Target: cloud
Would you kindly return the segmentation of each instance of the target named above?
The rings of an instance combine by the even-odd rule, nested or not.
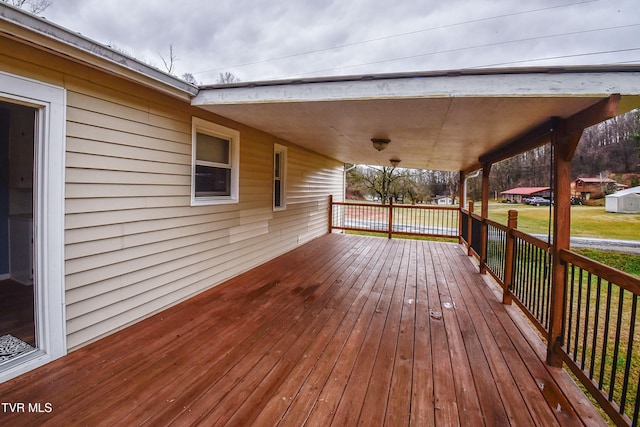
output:
[[[451,0],[444,2],[369,0],[262,1],[258,0],[184,0],[180,1],[154,0],[84,0],[54,0],[54,5],[44,13],[48,19],[102,43],[114,45],[147,62],[163,65],[159,53],[168,58],[168,45],[172,44],[177,57],[176,74],[189,72],[205,83],[213,83],[220,72],[228,70],[244,81],[325,75],[378,73],[474,67],[495,64],[511,66],[534,65],[591,64],[640,61],[640,25],[635,0],[542,0],[521,3],[504,0]],[[595,55],[584,55],[593,52],[609,52],[624,49],[635,49],[624,52]],[[602,28],[636,24],[632,27],[595,31]],[[546,57],[555,57],[547,62],[538,60]]]

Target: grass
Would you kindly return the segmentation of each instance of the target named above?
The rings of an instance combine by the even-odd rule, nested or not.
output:
[[[571,235],[579,237],[606,238],[628,240],[640,240],[640,214],[625,214],[607,213],[602,206],[572,206],[571,213]],[[538,207],[518,204],[514,205],[498,203],[489,205],[489,218],[506,225],[508,210],[518,210],[518,229],[529,234],[547,234],[549,229],[549,207]],[[590,249],[571,249],[575,252],[609,266],[640,277],[640,255],[624,254],[615,252]]]
[[[629,214],[609,213],[605,211],[604,207],[594,206],[571,206],[571,235],[577,237],[607,238],[629,240],[640,240],[640,214]],[[520,204],[516,205],[498,203],[489,205],[489,218],[499,223],[506,224],[508,210],[518,210],[518,229],[529,234],[547,234],[549,227],[549,207],[542,206],[538,207]]]
[[[640,278],[640,255],[634,255],[591,249],[573,249],[573,251],[599,262],[625,272],[632,275],[639,276]]]

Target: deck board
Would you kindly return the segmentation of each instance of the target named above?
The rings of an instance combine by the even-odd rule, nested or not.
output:
[[[29,425],[50,423],[60,425],[277,425],[284,426],[369,425],[585,425],[601,425],[589,407],[584,417],[580,392],[561,373],[546,366],[540,357],[539,344],[528,342],[534,334],[520,331],[525,323],[513,321],[514,311],[502,304],[461,247],[456,244],[330,234],[119,332],[95,342],[37,370],[0,385],[3,402],[52,403],[51,413],[0,413],[0,424]]]
[[[463,327],[473,325],[472,317],[468,314],[467,307],[461,299],[454,297],[452,290],[455,286],[455,278],[452,274],[443,250],[447,247],[442,245],[433,245],[432,256],[441,305],[441,310],[446,326],[446,330],[455,387],[455,395],[458,405],[461,425],[474,426],[483,424],[483,418],[479,400],[487,397],[482,393],[487,391],[479,388],[474,380],[473,372],[469,361],[481,360],[483,353],[478,353],[472,358],[468,357],[467,339],[473,342],[474,334],[463,336]]]

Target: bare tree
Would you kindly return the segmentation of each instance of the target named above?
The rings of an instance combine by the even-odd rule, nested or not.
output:
[[[27,10],[32,13],[35,14],[41,13],[53,4],[53,0],[1,0],[13,6]]]
[[[632,173],[636,174],[640,173],[640,141],[637,137],[640,133],[640,110],[634,110],[591,127],[585,130],[579,143],[572,164],[572,168],[575,176],[596,176],[606,171],[610,171],[620,174]]]
[[[353,175],[363,189],[372,196],[379,199],[383,203],[387,203],[391,197],[395,198],[401,195],[408,195],[409,191],[408,185],[405,179],[409,179],[408,171],[394,167],[380,166],[365,166],[361,168],[355,168],[358,170]]]
[[[159,51],[158,54],[162,60],[166,69],[167,73],[172,74],[174,70],[175,64],[176,63],[178,59],[175,54],[173,49],[173,45],[169,43],[169,57],[165,59],[165,58]]]
[[[181,79],[188,83],[195,85],[198,85],[198,82],[193,75],[194,74],[188,73],[184,73],[181,77]]]
[[[223,72],[225,73],[220,72],[216,82],[219,84],[224,84],[235,83],[240,82],[240,79],[236,77],[233,73],[229,72]]]

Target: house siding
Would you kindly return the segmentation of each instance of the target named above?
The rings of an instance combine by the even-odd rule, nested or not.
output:
[[[68,349],[73,350],[181,301],[327,232],[328,226],[328,195],[342,196],[342,164],[290,143],[192,107],[188,104],[126,81],[29,48],[21,49],[16,43],[2,39],[3,52],[17,52],[0,65],[1,70],[60,85],[67,89],[65,217],[65,288]],[[190,206],[191,116],[196,116],[240,131],[240,203],[227,205]],[[273,143],[288,146],[287,209],[275,213],[272,208]]]

